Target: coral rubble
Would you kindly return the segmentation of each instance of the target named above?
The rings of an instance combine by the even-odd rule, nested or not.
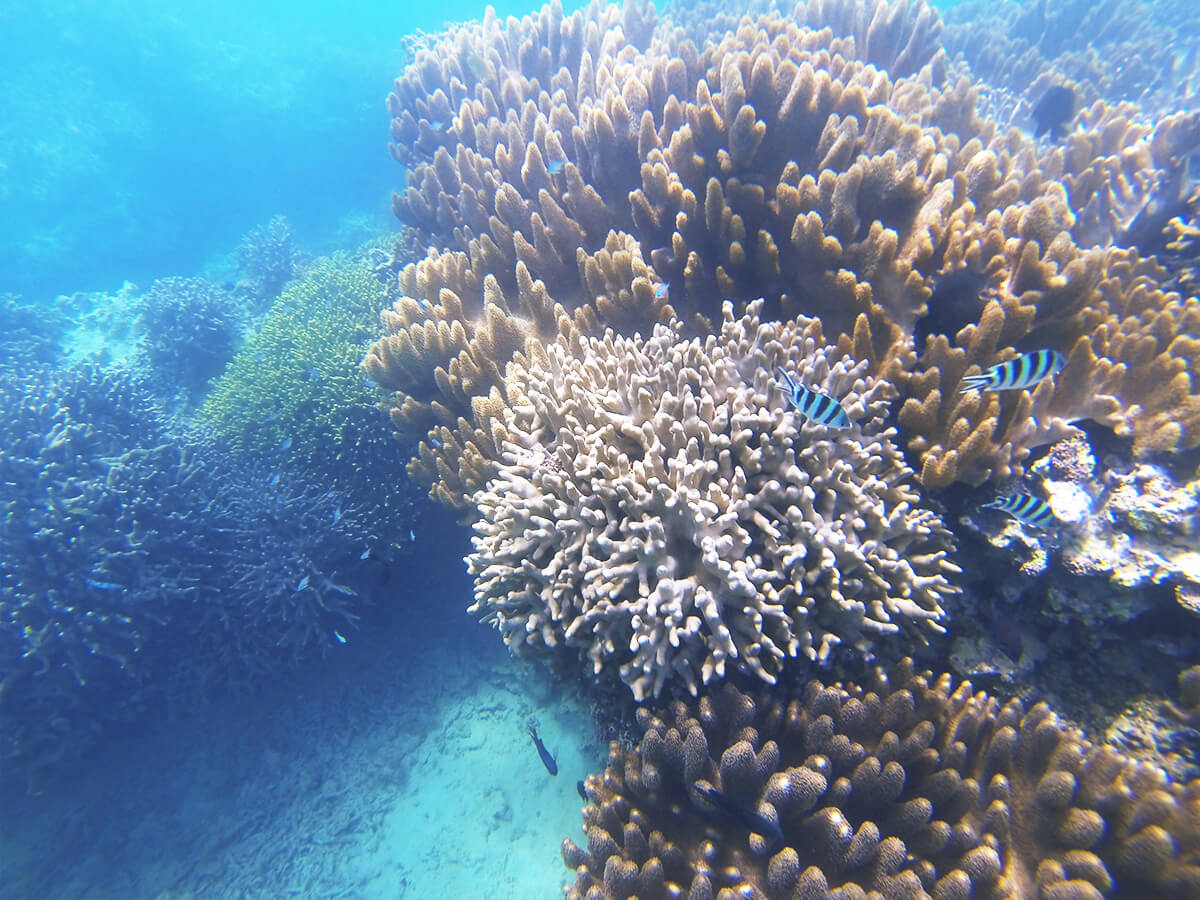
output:
[[[568,897],[613,898],[663,896],[720,897],[1186,897],[1200,892],[1200,782],[1178,784],[1157,769],[1095,745],[1061,722],[1044,703],[1027,710],[1016,700],[1004,704],[964,682],[917,672],[905,661],[889,676],[880,671],[865,685],[808,683],[800,694],[742,693],[729,684],[691,703],[675,702],[663,712],[640,711],[643,738],[632,751],[613,743],[604,775],[588,777],[583,815],[587,847],[563,840],[563,860],[578,875]]]

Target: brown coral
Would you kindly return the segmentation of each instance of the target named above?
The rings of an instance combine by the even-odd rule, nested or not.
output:
[[[1070,433],[1073,420],[1095,418],[1133,434],[1140,449],[1177,449],[1196,444],[1191,384],[1182,374],[1194,352],[1187,340],[1163,343],[1167,322],[1189,328],[1197,302],[1183,301],[1155,316],[1133,295],[1153,293],[1152,275],[1137,261],[1078,246],[1113,234],[1137,215],[1156,175],[1181,160],[1200,118],[1176,117],[1154,129],[1133,122],[1129,110],[1096,104],[1067,146],[1040,154],[1016,132],[1004,134],[976,115],[974,88],[945,78],[935,44],[937,20],[924,4],[812,3],[797,8],[795,21],[769,13],[701,43],[701,25],[659,23],[651,9],[594,7],[566,18],[553,3],[535,17],[463,27],[417,57],[390,97],[395,154],[409,166],[409,189],[396,200],[397,213],[455,248],[411,266],[399,278],[404,299],[384,322],[390,333],[371,351],[366,369],[395,393],[392,415],[402,435],[425,440],[414,468],[456,506],[494,470],[496,423],[478,418],[505,398],[504,365],[518,355],[531,358],[556,334],[597,335],[608,325],[630,335],[676,316],[697,333],[709,330],[726,298],[742,303],[764,296],[770,315],[817,315],[830,339],[893,382],[907,401],[902,417],[926,487],[1019,474],[1030,449]],[[1036,346],[1058,348],[1072,360],[1060,384],[1007,397],[958,395],[960,376]],[[976,282],[988,303],[954,327],[925,327],[941,315],[939,289],[956,278]],[[1100,289],[1142,309],[1106,317],[1082,316]],[[1166,375],[1172,403],[1155,409],[1148,396]]]
[[[801,696],[783,701],[767,693],[743,694],[729,684],[690,705],[677,701],[661,715],[640,711],[643,739],[632,752],[613,743],[606,773],[587,779],[586,849],[564,840],[563,859],[578,874],[570,898],[680,896],[703,897],[1185,897],[1200,892],[1200,782],[1182,786],[1154,768],[1093,745],[1040,704],[1026,712],[1018,701],[1002,703],[964,683],[915,671],[907,660],[890,677],[878,672],[867,687],[809,682]],[[715,787],[724,798],[716,809],[705,795]]]

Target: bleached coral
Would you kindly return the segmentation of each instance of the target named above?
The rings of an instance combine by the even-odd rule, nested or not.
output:
[[[650,337],[562,338],[534,360],[517,359],[507,370],[508,402],[501,412],[508,437],[500,473],[472,498],[480,513],[468,566],[476,581],[474,611],[496,626],[516,653],[566,645],[587,657],[596,672],[614,667],[638,698],[658,694],[667,682],[678,678],[692,690],[724,674],[729,661],[772,683],[787,657],[824,658],[840,642],[863,646],[879,634],[940,630],[944,599],[955,590],[945,576],[958,570],[948,559],[950,540],[936,513],[921,507],[891,428],[885,426],[890,385],[866,375],[869,363],[838,354],[824,342],[818,322],[803,317],[786,324],[759,322],[760,300],[739,320],[727,302],[720,334],[684,341],[676,327],[658,326]],[[840,400],[854,424],[840,432],[800,420],[775,388],[780,365],[802,384]]]

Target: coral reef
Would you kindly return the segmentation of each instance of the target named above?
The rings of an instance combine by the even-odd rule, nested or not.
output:
[[[279,295],[286,284],[297,275],[305,261],[304,255],[294,246],[292,229],[284,216],[275,216],[267,224],[253,229],[243,237],[236,251],[237,268],[245,286],[255,300],[255,305],[266,307]]]
[[[358,558],[369,534],[353,509],[339,509],[339,499],[323,490],[300,487],[206,442],[171,435],[145,387],[131,376],[90,368],[0,375],[0,395],[5,411],[0,469],[0,551],[0,757],[39,767],[79,752],[113,722],[138,717],[148,704],[193,695],[245,677],[249,672],[282,667],[335,640],[331,629],[352,625],[362,604],[344,568]]]
[[[867,375],[867,361],[856,362],[824,344],[819,323],[802,317],[785,325],[760,323],[761,300],[740,320],[726,302],[721,334],[686,341],[681,323],[657,327],[650,338],[561,339],[535,361],[509,365],[503,421],[505,460],[497,477],[471,499],[481,513],[467,566],[476,579],[474,611],[494,623],[514,652],[566,646],[588,659],[595,673],[615,667],[638,699],[658,694],[667,682],[680,679],[691,691],[726,673],[727,663],[772,683],[786,658],[802,655],[824,661],[839,643],[863,648],[878,636],[938,627],[950,586],[949,538],[935,513],[920,506],[892,431],[884,426],[888,385]],[[839,400],[855,424],[845,431],[804,422],[787,407],[774,374],[780,366],[802,384]]]
[[[214,386],[198,414],[198,421],[235,447],[261,454],[305,481],[320,484],[343,494],[367,519],[377,521],[381,535],[407,534],[412,522],[412,496],[405,488],[403,448],[392,439],[374,407],[380,399],[375,386],[364,380],[358,364],[377,329],[379,312],[387,305],[387,291],[374,276],[367,260],[373,247],[314,261],[297,280],[290,283]],[[379,484],[392,484],[395,490],[379,490]]]
[[[1154,188],[1155,173],[1179,165],[1196,130],[1196,117],[1180,117],[1153,129],[1129,121],[1126,112],[1097,106],[1078,140],[1044,155],[1016,132],[1005,134],[976,114],[974,88],[947,76],[937,44],[937,17],[923,4],[810,4],[798,6],[792,21],[772,11],[724,32],[658,21],[651,8],[595,6],[566,18],[554,3],[533,17],[460,26],[419,52],[391,94],[393,154],[408,167],[408,188],[394,200],[397,214],[445,247],[399,273],[399,298],[365,364],[372,378],[393,393],[392,418],[403,437],[422,441],[412,468],[445,503],[463,508],[500,461],[498,424],[506,396],[504,363],[567,330],[586,336],[643,333],[674,316],[701,334],[718,319],[721,301],[766,298],[770,315],[820,317],[830,341],[894,383],[904,401],[900,417],[926,488],[1021,475],[1031,449],[1074,433],[1073,422],[1090,417],[1136,437],[1139,451],[1186,449],[1200,441],[1200,411],[1190,402],[1197,342],[1177,334],[1196,330],[1200,303],[1163,292],[1162,272],[1128,249],[1079,249],[1133,217]],[[1058,349],[1071,360],[1061,379],[1010,397],[958,393],[961,376],[1038,346]]]
[[[193,403],[203,392],[212,378],[220,374],[232,357],[242,336],[243,312],[234,295],[204,279],[171,277],[157,280],[141,298],[139,324],[142,335],[142,344],[153,381],[160,385],[163,397],[176,397]]]
[[[1086,641],[1091,633],[1103,632],[1107,624],[1125,622],[1170,601],[1172,593],[1182,607],[1200,616],[1193,599],[1200,591],[1200,556],[1195,539],[1200,530],[1200,478],[1178,483],[1164,467],[1148,463],[1099,465],[1082,437],[1056,444],[1031,470],[1030,480],[1050,504],[1058,520],[1053,535],[1037,533],[1013,520],[989,514],[972,514],[964,520],[1002,553],[1003,564],[1012,574],[994,585],[999,592],[1017,598],[1034,591],[1045,599],[1037,608],[1071,627],[1074,641]]]
[[[999,121],[1027,127],[1029,111],[1052,84],[1069,84],[1078,95],[1083,108],[1101,100],[1113,106],[1124,101],[1135,102],[1153,116],[1161,116],[1188,106],[1190,86],[1200,74],[1200,61],[1188,48],[1185,37],[1200,29],[1200,13],[1186,0],[1151,2],[1144,0],[1063,0],[1050,4],[1027,0],[968,0],[945,9],[944,43],[949,54],[964,57],[973,75],[988,86],[987,112]]]
[[[59,357],[58,344],[68,322],[59,310],[48,311],[40,305],[27,302],[16,294],[0,294],[0,366],[40,364],[52,362]]]
[[[808,683],[800,694],[742,693],[729,684],[691,704],[677,701],[661,713],[639,712],[644,737],[634,751],[613,744],[605,775],[586,779],[586,849],[564,839],[563,859],[578,875],[569,898],[706,897],[1184,897],[1200,892],[1200,783],[1174,783],[1162,771],[1092,744],[1041,703],[1026,711],[1018,700],[1004,703],[948,677],[916,672],[906,660],[889,676],[880,671],[866,685]]]

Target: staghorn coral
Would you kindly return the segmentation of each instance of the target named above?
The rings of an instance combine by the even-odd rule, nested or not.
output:
[[[660,713],[639,711],[644,736],[633,751],[612,744],[606,773],[586,779],[585,848],[564,839],[563,860],[578,876],[568,898],[624,898],[633,896],[750,897],[1074,898],[1194,896],[1200,889],[1200,783],[1176,784],[1158,769],[1089,742],[1041,703],[1026,711],[1016,699],[1004,704],[964,682],[917,672],[906,659],[889,675],[879,671],[865,685],[808,683],[799,694],[742,693],[730,684],[690,704],[677,701]],[[711,806],[697,788],[718,788],[743,815],[735,816]],[[754,825],[780,835],[754,833]]]
[[[243,237],[236,251],[237,268],[256,305],[261,309],[279,295],[286,284],[297,275],[305,261],[305,257],[293,244],[292,229],[284,216],[275,216],[267,224],[253,229]]]
[[[595,673],[616,670],[637,698],[659,694],[665,684],[678,679],[692,691],[726,673],[727,662],[772,683],[787,658],[802,655],[823,660],[838,643],[860,646],[897,631],[939,630],[943,599],[954,592],[945,575],[958,570],[948,559],[949,539],[936,514],[919,506],[892,430],[885,427],[887,383],[866,376],[867,362],[855,362],[825,345],[817,322],[803,318],[782,326],[760,322],[761,300],[740,320],[727,302],[720,336],[685,341],[679,324],[657,327],[650,338],[559,339],[538,361],[508,367],[508,405],[502,410],[506,460],[494,479],[471,499],[481,512],[467,566],[476,579],[474,612],[495,624],[516,653],[565,646],[586,657]],[[801,423],[776,390],[775,367],[784,366],[799,382],[838,399],[856,424],[847,432]]]
[[[0,396],[5,410],[0,464],[0,718],[0,756],[16,767],[40,767],[82,752],[113,723],[138,718],[154,701],[182,702],[253,672],[281,669],[334,642],[332,630],[353,624],[363,603],[345,576],[347,563],[358,558],[369,533],[353,509],[338,510],[340,498],[323,490],[301,487],[211,443],[170,433],[142,383],[129,375],[89,368],[0,375]]]
[[[220,374],[233,355],[241,337],[242,311],[233,295],[203,279],[171,277],[157,280],[142,297],[139,321],[145,355],[155,383],[160,384],[163,396],[179,396],[190,402],[195,401],[213,377]]]

